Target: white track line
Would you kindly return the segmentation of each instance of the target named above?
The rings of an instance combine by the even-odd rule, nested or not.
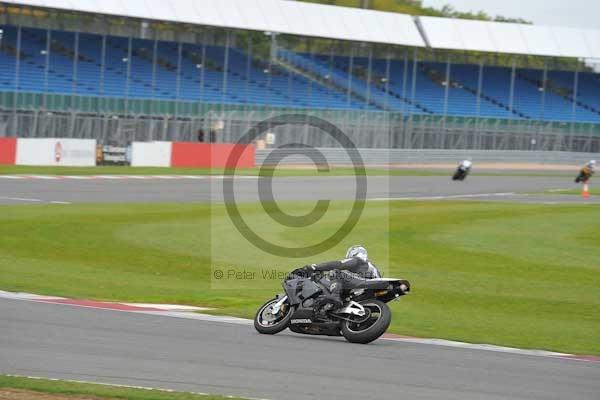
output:
[[[373,198],[367,200],[376,201],[404,201],[427,200],[443,200],[450,199],[473,198],[498,197],[513,196],[517,194],[513,192],[506,192],[504,193],[488,193],[466,194],[449,195],[431,196],[400,197],[392,198]]]
[[[43,202],[43,200],[39,199],[28,198],[10,197],[1,196],[0,199],[1,200],[17,201],[24,202]]]
[[[40,199],[28,198],[10,197],[0,196],[0,200],[4,200],[21,202],[40,203],[58,204],[67,205],[72,204],[71,202],[63,201],[48,201]]]
[[[231,176],[213,175],[80,175],[82,176],[74,175],[0,175],[0,179],[21,180],[205,180],[207,179],[220,180],[233,178]],[[233,179],[258,179],[258,176],[248,176],[234,175]]]
[[[36,376],[16,375],[9,374],[4,376],[19,378],[25,378],[37,380],[44,380],[60,382],[65,382],[81,384],[86,384],[99,385],[103,386],[150,391],[169,393],[183,393],[201,396],[219,396],[233,398],[237,398],[240,396],[232,396],[212,393],[196,392],[188,392],[179,390],[147,387],[143,386],[119,384],[80,380],[63,379],[40,377]],[[254,400],[269,400],[264,398],[253,398],[244,396],[243,399]]]

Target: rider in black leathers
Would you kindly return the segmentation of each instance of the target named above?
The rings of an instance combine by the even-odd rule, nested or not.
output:
[[[366,250],[363,246],[357,245],[349,248],[346,254],[346,258],[339,261],[333,261],[317,264],[307,265],[301,268],[292,271],[292,275],[298,275],[306,277],[312,276],[319,272],[323,273],[331,271],[347,271],[364,279],[370,279],[381,278],[380,272],[368,259],[368,254]],[[322,298],[320,303],[327,302],[331,303],[333,309],[337,309],[343,305],[340,294],[343,288],[344,280],[340,278],[339,274],[334,274],[338,276],[332,280],[332,284],[327,288],[331,295]]]

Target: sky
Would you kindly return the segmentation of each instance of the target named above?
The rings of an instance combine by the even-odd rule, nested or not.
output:
[[[483,11],[493,16],[498,15],[515,18],[522,18],[535,24],[541,25],[564,26],[582,28],[600,29],[600,0],[423,0],[424,5],[439,8],[446,4],[450,4],[456,9],[462,11]]]

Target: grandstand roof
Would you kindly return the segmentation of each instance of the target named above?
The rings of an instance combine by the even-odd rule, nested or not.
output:
[[[423,47],[428,44],[433,48],[515,54],[586,58],[600,58],[600,30],[568,28],[432,17],[419,17],[421,32],[410,15],[284,0],[0,0],[5,3],[146,19],[231,28],[273,32],[346,40]]]
[[[502,53],[587,58],[600,58],[600,31],[560,27],[554,27],[511,23],[430,17],[419,17],[421,23],[429,45],[434,48],[492,52]]]

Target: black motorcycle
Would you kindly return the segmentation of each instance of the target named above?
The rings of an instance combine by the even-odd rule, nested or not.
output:
[[[399,298],[410,291],[410,284],[407,280],[382,278],[372,279],[365,279],[355,274],[344,271],[332,271],[323,273],[318,272],[309,277],[293,275],[287,277],[282,284],[285,292],[261,306],[254,319],[254,328],[262,334],[276,334],[288,328],[297,333],[315,335],[342,336],[350,342],[366,344],[375,340],[385,333],[391,322],[391,311],[386,303]],[[337,285],[341,285],[341,298],[344,304],[338,304],[340,297],[332,295]]]
[[[471,167],[470,166],[466,166],[461,163],[457,168],[454,173],[452,177],[453,182],[454,181],[464,181],[467,177],[471,171]]]

